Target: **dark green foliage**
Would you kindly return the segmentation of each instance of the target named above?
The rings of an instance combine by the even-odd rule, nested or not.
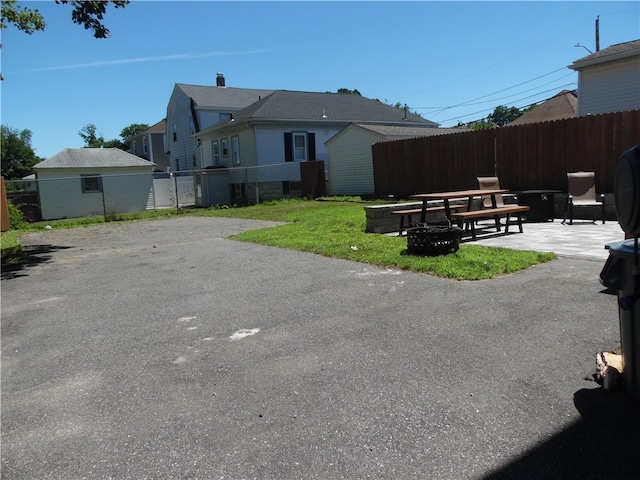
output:
[[[2,125],[1,130],[0,149],[1,147],[1,173],[5,180],[19,179],[31,173],[33,165],[43,160],[36,156],[31,146],[31,131],[25,129],[21,131]]]

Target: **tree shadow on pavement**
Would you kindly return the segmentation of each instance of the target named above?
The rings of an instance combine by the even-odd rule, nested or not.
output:
[[[622,390],[615,393],[608,393],[602,388],[582,389],[574,394],[574,402],[582,418],[506,466],[484,477],[492,480],[515,479],[596,479],[600,480],[611,479],[619,480],[640,478],[640,403]]]
[[[1,277],[2,280],[11,279],[26,276],[29,268],[39,264],[47,263],[52,260],[52,254],[57,251],[72,248],[68,246],[56,246],[48,244],[41,244],[37,245],[22,246],[22,254],[24,259],[18,263],[4,264],[5,259],[3,258]]]

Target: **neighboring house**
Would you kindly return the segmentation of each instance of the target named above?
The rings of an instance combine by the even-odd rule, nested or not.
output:
[[[326,148],[331,166],[329,170],[329,195],[355,195],[370,194],[374,192],[374,183],[372,145],[379,142],[447,134],[470,130],[465,128],[435,128],[430,126],[369,125],[350,123],[326,142]]]
[[[127,139],[130,147],[130,153],[139,157],[143,158],[156,164],[156,171],[161,172],[169,172],[169,156],[164,149],[166,133],[166,119],[164,119],[153,125],[144,131],[137,134]]]
[[[437,127],[435,123],[401,109],[359,95],[278,90],[235,114],[232,118],[222,121],[195,135],[201,143],[201,152],[204,167],[227,167],[228,181],[232,203],[254,203],[300,193],[300,171],[299,162],[310,160],[324,160],[326,173],[330,168],[325,142],[351,123],[362,123],[378,125]]]
[[[116,148],[80,148],[78,149],[66,149],[34,166],[39,191],[41,211],[43,220],[100,215],[108,215],[146,210],[152,191],[152,175],[155,164]]]
[[[573,118],[577,117],[577,97],[575,91],[564,90],[549,99],[536,106],[508,124],[508,126],[521,125]]]
[[[582,116],[640,109],[640,39],[628,42],[616,44],[575,61],[569,68],[578,71],[578,116]]]
[[[227,87],[223,73],[217,73],[216,86],[201,86],[182,84],[175,84],[174,88],[167,107],[167,132],[164,151],[170,155],[170,168],[172,172],[184,172],[203,168],[199,146],[193,135],[222,120],[230,119],[232,115],[273,92],[273,90],[243,89]]]

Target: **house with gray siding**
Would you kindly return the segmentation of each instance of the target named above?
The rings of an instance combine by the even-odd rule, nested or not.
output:
[[[40,200],[42,220],[80,217],[97,215],[102,216],[143,211],[147,208],[152,192],[153,170],[156,164],[116,148],[80,148],[76,149],[66,149],[34,166]]]
[[[640,40],[632,41],[613,45],[575,61],[569,68],[578,72],[578,116],[582,116],[607,113],[640,109]]]
[[[161,172],[169,172],[169,155],[165,152],[166,130],[166,120],[164,119],[150,127],[144,131],[137,134],[127,139],[130,149],[130,153],[139,157],[143,158],[156,164],[156,171]]]
[[[199,132],[222,120],[229,119],[237,112],[270,94],[273,90],[250,89],[227,87],[223,73],[217,73],[216,86],[204,86],[175,83],[167,108],[166,122],[167,126],[164,151],[169,154],[169,165],[171,172],[189,172],[206,167],[201,158],[201,151],[194,135]]]
[[[204,167],[225,169],[232,203],[256,203],[261,201],[299,195],[300,191],[300,162],[311,160],[323,160],[325,167],[325,178],[329,178],[332,165],[325,146],[327,141],[350,123],[373,125],[392,125],[406,127],[437,127],[437,124],[410,112],[359,95],[278,90],[195,135],[200,144],[200,153]]]

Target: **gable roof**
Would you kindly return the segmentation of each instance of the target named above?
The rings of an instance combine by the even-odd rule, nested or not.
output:
[[[47,159],[35,165],[33,169],[60,168],[100,168],[123,167],[153,167],[155,163],[148,161],[119,149],[115,148],[79,148],[75,149],[67,148]]]
[[[525,113],[515,120],[509,123],[508,126],[535,123],[573,118],[577,117],[577,97],[575,91],[563,90],[549,99],[538,105],[531,110]]]
[[[149,127],[146,131],[146,133],[166,133],[166,119],[164,119]]]
[[[441,135],[466,131],[470,131],[472,129],[464,128],[440,128],[428,126],[409,126],[381,125],[357,124],[357,126],[379,134],[390,140]]]
[[[579,59],[569,66],[570,69],[579,70],[586,67],[628,58],[636,56],[640,56],[640,39],[637,40],[616,44]]]
[[[175,88],[179,89],[188,97],[192,99],[197,107],[202,108],[221,108],[234,109],[246,107],[274,92],[272,90],[236,88],[232,87],[202,86],[176,83]]]
[[[358,95],[348,94],[305,92],[298,91],[278,90],[234,114],[232,119],[220,121],[202,132],[213,131],[234,124],[260,121],[264,122],[285,121],[289,122],[346,123],[375,123],[391,125],[418,125],[436,127],[438,124],[401,109]]]

